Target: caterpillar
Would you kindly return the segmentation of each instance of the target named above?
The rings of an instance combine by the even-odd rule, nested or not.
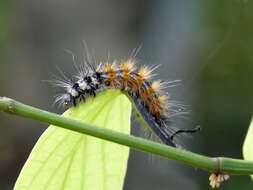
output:
[[[67,107],[76,106],[81,101],[83,101],[90,96],[95,97],[98,92],[110,89],[119,89],[127,93],[132,100],[142,119],[156,136],[165,144],[174,147],[179,147],[174,141],[175,136],[181,133],[193,133],[201,129],[199,127],[188,130],[176,130],[171,127],[171,117],[180,113],[180,109],[175,109],[175,107],[179,107],[170,100],[168,94],[163,90],[171,86],[173,82],[163,82],[160,80],[152,80],[154,74],[153,72],[160,66],[147,67],[149,66],[142,66],[137,70],[136,65],[136,61],[133,57],[126,60],[109,62],[109,61],[96,64],[87,59],[84,63],[78,66],[74,62],[78,72],[74,79],[68,79],[62,72],[63,79],[54,80],[54,84],[63,88],[64,92],[56,96],[55,102]]]

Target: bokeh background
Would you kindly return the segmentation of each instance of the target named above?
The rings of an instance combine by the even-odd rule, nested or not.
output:
[[[182,143],[188,150],[209,156],[223,156],[237,158],[242,158],[242,146],[252,114],[253,74],[253,2],[245,0],[213,0],[207,1],[195,0],[191,1],[185,0],[156,1],[146,0],[103,0],[21,0],[1,0],[0,5],[0,96],[7,96],[37,107],[62,114],[63,110],[53,106],[54,96],[57,90],[44,81],[52,78],[52,74],[58,75],[57,66],[71,76],[74,72],[71,54],[67,54],[63,49],[68,49],[72,51],[82,59],[83,46],[81,41],[85,40],[90,50],[98,60],[105,60],[109,52],[111,59],[120,59],[127,58],[135,47],[142,47],[137,57],[140,64],[163,64],[157,71],[157,77],[166,80],[182,80],[181,85],[168,89],[173,99],[180,101],[187,106],[190,112],[186,119],[179,119],[175,121],[178,126],[192,128],[199,124],[202,128],[201,132],[190,137],[183,137]],[[124,189],[129,190],[173,190],[201,190],[210,189],[208,182],[209,174],[198,169],[144,153],[136,151],[131,151]],[[33,121],[0,113],[0,190],[7,190],[12,189],[16,179],[34,144],[48,125]],[[253,189],[253,184],[248,176],[232,176],[230,180],[221,186],[221,190]],[[136,125],[132,129],[133,135],[140,135]]]

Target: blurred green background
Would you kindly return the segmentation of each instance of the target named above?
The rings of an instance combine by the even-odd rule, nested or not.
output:
[[[183,0],[157,1],[131,0],[127,1],[111,0],[104,1],[100,0],[55,0],[26,0],[22,1],[12,0],[2,0],[0,6],[0,96],[7,96],[31,105],[54,112],[62,113],[62,110],[53,105],[54,96],[58,91],[43,80],[52,79],[53,74],[59,75],[57,67],[71,76],[74,72],[71,56],[62,50],[68,49],[76,53],[81,61],[83,49],[82,40],[86,41],[90,50],[98,60],[106,60],[109,51],[111,59],[119,59],[127,58],[135,47],[143,46],[137,58],[140,64],[163,64],[157,71],[157,77],[166,80],[182,79],[181,86],[167,89],[173,99],[181,102],[186,105],[190,112],[185,119],[181,118],[175,119],[175,125],[181,128],[191,128],[199,125],[203,128],[200,133],[186,137],[182,137],[182,143],[186,149],[209,156],[223,156],[237,158],[242,158],[242,146],[252,114],[253,74],[253,2],[244,0],[213,0],[207,1],[195,0],[191,1]],[[208,179],[209,174],[198,169],[136,151],[131,151],[124,190],[151,190],[155,189],[164,190],[201,190],[210,189]],[[0,114],[0,190],[11,190],[19,173],[33,146],[47,125],[21,118]],[[232,176],[230,180],[221,186],[221,190],[253,189],[253,184],[248,176]],[[133,135],[141,135],[136,124],[132,129]]]

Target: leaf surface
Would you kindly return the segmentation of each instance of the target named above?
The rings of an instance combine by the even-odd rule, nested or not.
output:
[[[253,161],[253,118],[252,120],[248,130],[244,143],[243,148],[243,155],[245,160],[249,160]],[[251,175],[252,181],[253,179],[253,175]]]
[[[126,172],[129,153],[129,148],[124,146],[79,133],[54,126],[50,126],[39,139],[32,151],[21,172],[15,184],[15,190],[118,190],[122,189]],[[108,90],[100,93],[96,98],[89,98],[85,103],[81,102],[77,107],[73,107],[66,111],[63,115],[69,118],[83,121],[92,124],[110,129],[130,135],[130,126],[131,104],[128,98],[118,90]]]

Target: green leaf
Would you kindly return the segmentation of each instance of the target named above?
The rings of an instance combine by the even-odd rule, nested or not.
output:
[[[245,139],[243,147],[243,155],[246,161],[247,160],[251,160],[252,162],[253,158],[253,117],[252,120],[248,130],[248,132]],[[253,175],[251,175],[252,180],[253,179]]]
[[[14,190],[57,190],[61,189],[72,190],[117,190],[122,189],[127,166],[129,152],[129,148],[127,147],[72,131],[60,128],[51,125],[42,135],[36,144],[24,166],[18,178]],[[72,119],[80,120],[89,123],[124,133],[129,134],[130,130],[131,102],[120,90],[109,90],[100,94],[95,98],[90,98],[84,103],[79,103],[77,107],[70,108],[63,115]]]

